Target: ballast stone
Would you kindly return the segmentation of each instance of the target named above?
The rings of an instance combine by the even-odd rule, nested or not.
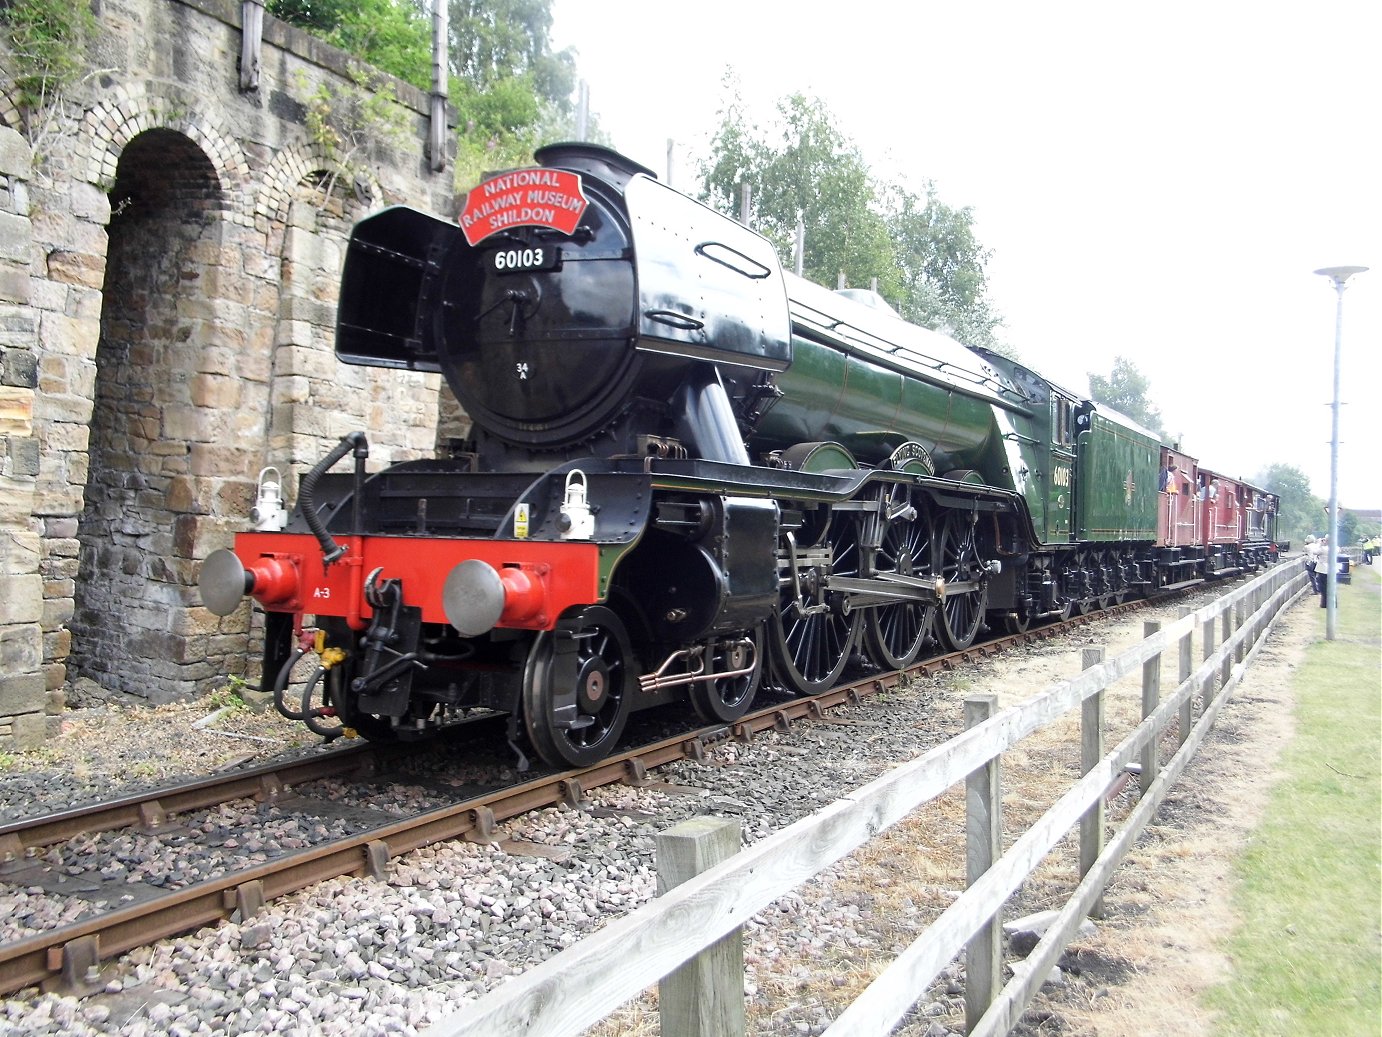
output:
[[[1053,923],[1058,919],[1059,911],[1051,910],[1037,913],[1003,923],[1002,928],[1008,939],[1010,948],[1013,952],[1024,957],[1030,954]],[[1096,925],[1086,917],[1081,922],[1076,936],[1087,938],[1092,937],[1098,932]]]

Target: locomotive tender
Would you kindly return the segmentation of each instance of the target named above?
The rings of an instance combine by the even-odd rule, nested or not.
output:
[[[1152,435],[1004,358],[902,321],[870,293],[834,293],[784,272],[771,244],[750,230],[661,184],[651,172],[602,147],[565,143],[539,150],[537,167],[501,175],[476,188],[457,222],[396,206],[359,222],[343,270],[336,348],[343,362],[441,372],[474,424],[455,456],[366,471],[367,437],[354,432],[302,478],[291,519],[264,522],[206,560],[200,580],[206,607],[224,616],[251,594],[266,614],[263,680],[283,712],[329,737],[349,727],[373,739],[421,734],[477,708],[509,714],[508,742],[555,767],[590,765],[612,751],[632,711],[686,699],[709,721],[730,722],[745,714],[764,681],[786,694],[809,694],[837,684],[848,667],[902,668],[934,648],[964,649],[987,627],[1010,631],[1161,588],[1260,565],[1274,555],[1274,498],[1240,485],[1235,501],[1263,501],[1262,522],[1207,540],[1207,501],[1189,535],[1163,501],[1167,452]],[[314,651],[318,663],[302,690],[289,692],[294,665]],[[328,471],[350,455],[353,473]]]

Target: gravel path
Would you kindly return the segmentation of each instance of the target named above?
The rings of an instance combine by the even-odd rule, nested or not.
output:
[[[654,841],[658,832],[699,813],[738,817],[747,844],[783,827],[960,730],[964,694],[995,689],[1005,706],[1079,670],[1079,650],[1095,642],[1116,650],[1140,636],[1144,612],[1134,619],[1109,622],[875,698],[845,715],[851,723],[807,723],[759,736],[751,745],[721,743],[703,763],[681,762],[654,777],[686,787],[681,793],[618,786],[589,792],[586,809],[551,808],[505,825],[507,835],[550,847],[550,857],[507,855],[495,847],[459,843],[423,849],[397,862],[389,880],[334,880],[268,906],[260,915],[136,951],[103,967],[104,992],[82,999],[43,994],[0,1002],[0,1034],[411,1034],[655,895]],[[756,917],[745,933],[750,1032],[773,1036],[817,1033],[963,889],[963,797],[952,793],[912,822],[883,837]],[[12,814],[82,801],[144,765],[164,775],[285,751],[313,751],[293,726],[271,714],[228,712],[207,728],[191,726],[210,712],[202,705],[70,711],[63,719],[64,733],[47,749],[6,760],[0,808]],[[1015,751],[1005,810],[1010,828],[1045,809],[1069,779],[1068,745]],[[963,994],[954,966],[923,998],[899,1032],[914,1037],[963,1032]],[[600,1036],[658,1033],[654,997],[649,993],[591,1032]],[[1090,1032],[1064,1027],[1056,1010],[1038,1006],[1019,1033]],[[1067,979],[1095,996],[1109,978],[1108,970],[1070,971]],[[1051,878],[1038,877],[1011,913],[1043,906]],[[1170,620],[1175,607],[1154,610]]]

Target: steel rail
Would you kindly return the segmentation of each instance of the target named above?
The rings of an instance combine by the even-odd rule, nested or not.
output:
[[[287,787],[344,774],[367,774],[378,769],[387,757],[401,752],[395,744],[361,743],[290,762],[271,762],[244,770],[216,774],[120,796],[115,799],[84,804],[54,813],[27,817],[0,824],[0,879],[6,869],[30,850],[66,841],[74,836],[135,826],[153,832],[164,824],[168,816],[244,798],[272,801]]]
[[[391,858],[437,842],[461,838],[484,843],[496,842],[495,824],[544,807],[579,804],[586,790],[610,784],[646,785],[648,771],[684,759],[704,759],[708,746],[728,738],[747,743],[760,731],[788,728],[796,720],[823,719],[825,710],[860,703],[865,697],[894,687],[909,677],[930,675],[994,655],[1011,645],[1036,642],[1121,612],[1166,602],[1163,598],[1128,602],[912,664],[904,670],[880,672],[848,682],[814,696],[788,699],[757,710],[732,723],[713,725],[620,753],[588,768],[556,773],[394,822],[177,890],[156,898],[20,939],[0,948],[0,995],[37,985],[82,993],[96,990],[99,962],[161,939],[234,917],[249,918],[269,901],[332,878],[367,875],[383,878]],[[33,820],[31,831],[54,830],[84,814],[95,817],[98,806]],[[341,762],[334,757],[301,762],[300,774],[319,776],[311,767]],[[187,802],[195,804],[202,785],[208,795],[213,785],[208,781],[187,783]],[[275,769],[273,764],[239,776],[251,784]],[[120,801],[121,810],[156,797],[160,789],[145,797],[136,795]],[[339,757],[352,757],[375,746],[337,752]]]

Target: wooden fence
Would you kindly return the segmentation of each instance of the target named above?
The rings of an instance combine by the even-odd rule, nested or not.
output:
[[[961,735],[773,835],[716,862],[726,849],[672,850],[664,839],[696,838],[678,826],[659,840],[659,856],[680,861],[675,877],[662,876],[663,894],[428,1029],[430,1037],[504,1037],[523,1032],[553,1037],[578,1034],[663,978],[663,1037],[724,1037],[743,1032],[743,962],[737,932],[751,917],[957,783],[967,782],[970,886],[827,1028],[826,1037],[888,1034],[947,964],[965,952],[967,1025],[972,1034],[1004,1034],[1012,1028],[1086,915],[1098,911],[1101,894],[1110,876],[1197,749],[1280,611],[1309,587],[1302,567],[1286,563],[1162,629],[1149,622],[1144,640],[1109,661],[1087,653],[1082,674],[994,716],[992,696],[971,696],[966,705],[968,728]],[[1083,777],[999,857],[999,765],[1003,751],[1081,705]],[[999,924],[1004,903],[1051,849],[1074,827],[1080,826],[1080,883],[1016,976],[1001,988]],[[1104,689],[1142,668],[1144,720],[1111,751],[1102,749]],[[1104,795],[1124,771],[1140,763],[1142,798],[1124,824],[1106,841]],[[1162,658],[1174,648],[1177,672],[1174,691],[1161,695]],[[1158,747],[1175,720],[1180,744],[1165,762]],[[1192,636],[1201,632],[1201,664],[1193,667]],[[686,861],[699,857],[704,869],[688,878]],[[712,1004],[711,1012],[687,1010],[691,1002]],[[724,840],[707,825],[708,838]]]

